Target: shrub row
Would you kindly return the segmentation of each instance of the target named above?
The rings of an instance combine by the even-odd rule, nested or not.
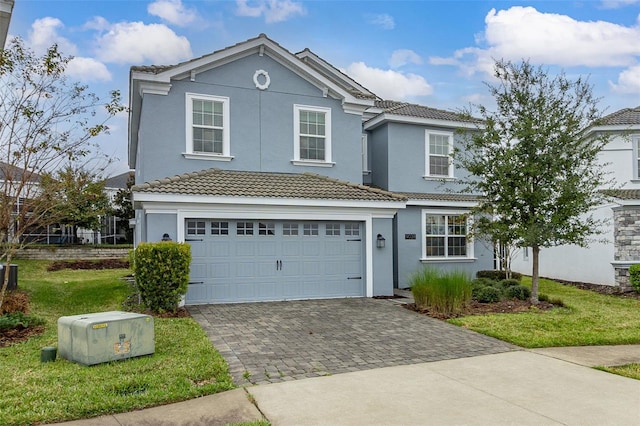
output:
[[[507,280],[506,271],[498,270],[481,270],[476,273],[476,278],[484,278],[496,281]],[[520,281],[522,277],[522,274],[511,271],[511,279],[515,280]]]
[[[472,298],[477,301],[483,303],[490,303],[497,302],[504,299],[510,299],[527,300],[531,295],[531,290],[527,287],[520,284],[519,280],[513,279],[506,279],[499,281],[483,278],[478,278],[472,281]]]

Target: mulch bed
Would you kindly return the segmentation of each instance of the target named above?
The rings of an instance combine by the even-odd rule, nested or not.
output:
[[[511,313],[528,312],[534,309],[542,311],[547,311],[558,306],[551,303],[542,301],[535,305],[529,301],[513,300],[504,300],[499,302],[489,303],[482,303],[474,301],[460,313],[447,315],[436,312],[432,312],[428,309],[424,309],[420,308],[414,303],[403,305],[408,309],[438,319],[447,319],[472,315],[479,315],[495,313]]]
[[[129,268],[129,261],[121,259],[100,259],[96,260],[65,260],[52,262],[47,269],[50,272],[66,269],[96,270],[107,269],[125,269]]]
[[[0,347],[7,347],[12,345],[18,343],[25,341],[34,336],[41,335],[44,331],[44,326],[40,325],[26,328],[20,327],[17,328],[0,330]]]

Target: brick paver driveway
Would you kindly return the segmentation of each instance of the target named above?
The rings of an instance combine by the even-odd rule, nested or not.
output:
[[[231,374],[237,384],[267,383],[377,368],[504,352],[519,349],[514,346],[410,311],[390,300],[362,298],[214,305],[188,306],[192,316],[205,330],[213,344],[229,363]]]

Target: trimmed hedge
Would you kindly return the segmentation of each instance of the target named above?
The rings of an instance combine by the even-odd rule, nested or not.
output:
[[[633,288],[637,291],[640,292],[640,264],[634,264],[629,267],[629,271],[630,283]]]
[[[506,279],[506,271],[496,270],[481,270],[476,273],[476,278],[485,278],[496,281],[501,281]],[[511,271],[511,279],[515,280],[520,281],[522,277],[522,274]]]
[[[159,313],[170,312],[176,312],[182,296],[186,295],[189,279],[189,269],[191,261],[191,253],[189,244],[166,241],[168,242],[140,243],[132,253],[132,261],[134,276],[142,301],[151,311]]]

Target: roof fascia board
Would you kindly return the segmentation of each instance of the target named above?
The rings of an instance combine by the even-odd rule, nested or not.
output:
[[[372,130],[381,125],[387,122],[394,122],[406,124],[428,125],[440,127],[461,128],[475,130],[482,127],[481,125],[467,122],[457,121],[453,121],[438,119],[431,119],[416,117],[405,116],[401,115],[384,113],[375,117],[364,124],[364,130]]]
[[[197,204],[244,205],[285,206],[296,206],[315,207],[326,206],[330,207],[392,209],[398,209],[405,208],[406,204],[405,201],[341,200],[312,199],[290,198],[260,197],[235,197],[213,196],[204,196],[180,194],[148,193],[133,191],[132,196],[133,200],[136,205],[140,203],[184,203]]]
[[[633,131],[640,130],[640,124],[627,124],[623,125],[604,125],[591,127],[586,134],[590,134],[596,132],[603,132],[607,131],[611,132],[616,131],[629,131],[629,132]]]
[[[351,78],[334,67],[318,56],[314,53],[307,49],[296,54],[297,57],[303,60],[311,60],[321,68],[333,77],[347,85],[351,85],[363,92],[375,96],[371,91],[364,87],[356,81]]]
[[[408,206],[439,207],[457,207],[472,208],[477,206],[479,202],[469,201],[462,201],[430,200],[422,200],[410,199],[406,202]]]

